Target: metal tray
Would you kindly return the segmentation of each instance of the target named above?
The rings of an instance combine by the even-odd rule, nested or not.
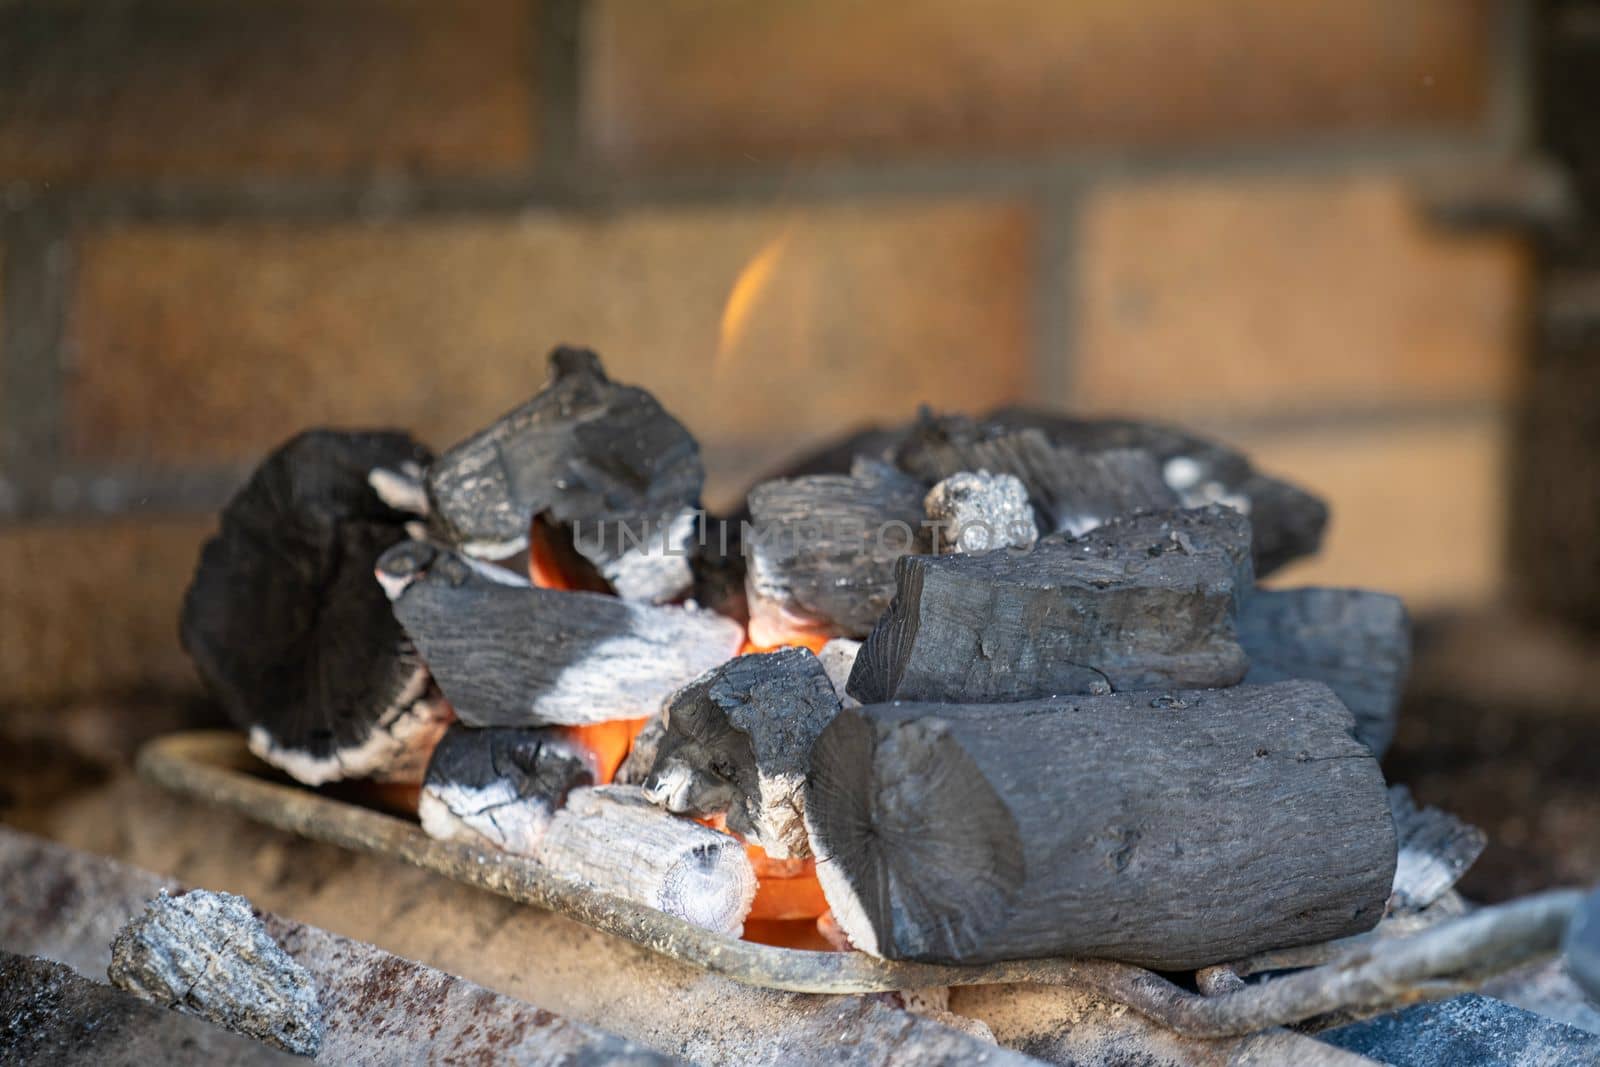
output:
[[[1072,982],[1089,961],[1050,959],[958,966],[885,961],[857,952],[808,951],[763,945],[710,932],[652,908],[604,894],[522,857],[429,838],[415,823],[293,785],[266,779],[268,768],[249,753],[242,737],[229,731],[195,731],[168,735],[145,744],[138,756],[140,775],[170,791],[229,809],[247,817],[311,839],[395,859],[522,903],[548,909],[701,969],[751,985],[795,992],[834,994],[874,992],[938,986],[1016,982]]]

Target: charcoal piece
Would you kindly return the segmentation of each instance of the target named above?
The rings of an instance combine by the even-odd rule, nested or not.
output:
[[[892,704],[842,710],[815,745],[805,808],[816,868],[834,917],[857,948],[887,958],[962,963],[1060,955],[1113,958],[1165,970],[1189,970],[1274,947],[1325,941],[1370,929],[1382,916],[1395,868],[1395,833],[1377,760],[1352,736],[1353,718],[1327,687],[1313,681],[1215,690],[1142,692],[1004,704]]]
[[[672,696],[664,710],[665,731],[643,790],[647,797],[671,812],[701,817],[725,814],[729,830],[758,845],[774,860],[809,856],[804,824],[803,788],[814,741],[841,707],[819,658],[805,648],[785,648],[774,652],[743,655],[713,670]]]
[[[309,785],[365,776],[419,782],[432,747],[451,717],[371,573],[382,552],[407,538],[406,525],[417,517],[387,504],[368,484],[374,468],[417,470],[430,457],[423,447],[401,433],[318,431],[302,433],[271,453],[223,510],[218,534],[205,545],[182,608],[181,640],[205,682],[237,725],[249,732],[252,752]]]
[[[559,728],[472,728],[457,724],[448,730],[435,749],[419,799],[418,813],[423,829],[435,838],[488,844],[514,854],[533,855],[554,814],[572,789],[595,784],[595,771],[586,753],[565,739]]]
[[[1358,589],[1303,588],[1284,590],[1259,590],[1242,602],[1237,622],[1238,638],[1251,662],[1246,682],[1266,683],[1298,677],[1326,682],[1356,716],[1358,737],[1381,757],[1394,735],[1396,713],[1410,660],[1410,623],[1402,602],[1395,596]]]
[[[427,489],[434,522],[448,540],[476,558],[502,558],[528,545],[531,522],[538,516],[558,530],[571,532],[574,549],[622,598],[663,604],[684,594],[693,582],[689,562],[704,475],[697,444],[689,432],[642,389],[611,382],[594,352],[559,346],[549,356],[550,376],[544,388],[530,400],[443,454],[427,473]]]
[[[1389,792],[1391,812],[1396,828],[1398,843],[1398,859],[1388,910],[1390,914],[1415,913],[1430,906],[1451,890],[1486,847],[1487,837],[1483,831],[1435,807],[1417,807],[1407,786],[1392,786]],[[1361,739],[1361,721],[1357,716],[1357,738]]]
[[[1479,1067],[1560,1067],[1567,1065],[1600,1063],[1600,1036],[1560,1023],[1490,997],[1470,993],[1435,1003],[1427,1003],[1320,1032],[1318,1040],[1395,1067],[1427,1067],[1470,1064]]]
[[[938,482],[926,495],[924,505],[928,519],[935,524],[933,549],[935,553],[975,552],[1001,548],[1030,548],[1039,537],[1035,516],[1025,486],[1016,476],[981,471],[960,471]]]
[[[303,1063],[281,1051],[86,978],[64,965],[47,959],[15,955],[0,949],[0,1063],[33,1067],[144,1067],[148,1065],[209,1067],[221,1063],[242,1067]]]
[[[198,1016],[223,1027],[300,1055],[315,1056],[322,1041],[323,1018],[312,976],[273,940],[245,897],[205,890],[192,890],[175,897],[164,892],[124,926],[113,942],[108,977],[115,986],[145,999]]]
[[[633,738],[627,755],[614,776],[614,784],[641,786],[649,776],[654,765],[665,730],[664,716],[659,712],[652,716]]]
[[[736,653],[744,637],[737,624],[705,610],[631,603],[608,595],[537,588],[513,573],[422,542],[406,542],[391,549],[378,562],[379,581],[392,600],[394,613],[414,641],[459,719],[470,727],[576,725],[622,719],[643,719],[655,713],[669,694]]]
[[[1034,428],[996,436],[985,436],[968,422],[926,416],[895,454],[898,466],[924,479],[936,481],[962,471],[982,471],[1015,476],[1023,483],[1045,533],[1081,534],[1115,517],[1179,507],[1179,496],[1163,481],[1160,465],[1150,453],[1134,449],[1118,449],[1094,452],[1053,444],[1043,432]]]
[[[1244,455],[1221,444],[1166,424],[1120,419],[1088,419],[1010,406],[991,413],[981,422],[982,434],[995,435],[1033,428],[1043,431],[1053,443],[1095,453],[1115,449],[1135,449],[1151,454],[1161,466],[1163,479],[1187,508],[1216,503],[1232,505],[1249,515],[1252,529],[1252,548],[1256,575],[1264,577],[1295,559],[1317,552],[1329,517],[1325,502],[1295,485],[1257,472]]]
[[[895,600],[865,642],[850,676],[849,692],[865,704],[894,700],[990,702],[1168,686],[1205,687],[1234,685],[1244,676],[1248,662],[1234,635],[1235,599],[1249,584],[1249,527],[1233,509],[1214,507],[1116,519],[1079,539],[1045,538],[1031,551],[902,558],[897,567]]]
[[[611,785],[574,790],[547,830],[538,850],[539,861],[562,876],[587,883],[598,891],[652,907],[692,924],[724,934],[739,937],[755,896],[757,881],[745,848],[736,838],[666,812],[649,802],[636,787]]]
[[[1564,945],[1564,955],[1568,972],[1576,983],[1596,1005],[1600,1005],[1600,887],[1587,895],[1570,925]]]
[[[895,560],[904,554],[926,550],[929,540],[922,503],[927,486],[882,464],[858,461],[849,475],[822,475],[766,482],[752,489],[748,501],[752,518],[744,543],[750,638],[758,645],[770,648],[806,636],[865,636],[887,606],[893,593]]]

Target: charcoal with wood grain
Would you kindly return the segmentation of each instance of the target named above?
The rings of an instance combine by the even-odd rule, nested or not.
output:
[[[838,711],[841,704],[818,657],[805,648],[785,648],[773,652],[744,655],[721,665],[673,695],[666,705],[651,771],[643,784],[645,796],[671,812],[698,817],[724,815],[728,829],[759,846],[774,860],[808,856],[809,852],[804,824],[804,785],[814,742]]]
[[[558,728],[474,727],[454,724],[436,746],[424,780],[417,812],[423,829],[434,838],[489,845],[512,854],[533,855],[556,812],[573,789],[595,784],[596,774],[591,758]]]
[[[402,433],[317,430],[299,434],[271,454],[221,512],[219,532],[205,545],[182,607],[181,640],[203,679],[237,725],[248,732],[252,752],[309,785],[361,777],[419,782],[433,746],[451,715],[372,575],[378,556],[408,538],[407,528],[418,516],[387,504],[368,484],[375,468],[419,472],[430,458],[427,449]]]
[[[426,492],[434,524],[445,540],[477,558],[500,559],[526,548],[536,519],[545,535],[546,560],[564,571],[568,588],[592,588],[601,583],[624,599],[664,604],[687,593],[693,581],[689,557],[697,537],[696,523],[704,474],[697,444],[691,434],[645,390],[611,381],[596,354],[586,349],[559,346],[549,357],[550,377],[541,392],[485,429],[446,451],[426,472]]]
[[[757,878],[743,844],[730,835],[667,812],[651,803],[636,786],[612,785],[575,789],[553,819],[537,849],[538,861],[564,877],[584,882],[598,891],[656,909],[691,924],[736,937],[740,935],[756,894]]]
[[[835,919],[858,949],[890,959],[969,963],[1061,955],[1110,958],[1166,970],[1191,969],[1272,948],[1324,941],[1369,930],[1383,915],[1396,866],[1396,834],[1377,758],[1353,737],[1354,719],[1325,684],[1286,682],[1265,686],[1124,693],[1000,704],[888,704],[841,710],[814,747],[805,814],[818,875]]]
[[[406,541],[388,550],[377,563],[378,582],[390,598],[394,616],[412,640],[461,722],[474,727],[504,726],[579,725],[652,716],[668,695],[737,653],[744,636],[739,625],[706,609],[629,602],[610,595],[535,587],[515,572],[424,542]]]
[[[965,471],[1014,476],[1023,484],[1044,533],[1082,534],[1115,517],[1179,507],[1179,497],[1163,480],[1160,465],[1151,453],[1138,449],[1089,450],[1053,443],[1042,430],[1032,427],[1005,434],[985,434],[973,420],[925,415],[895,452],[897,466],[933,483]]]
[[[1249,664],[1235,634],[1236,600],[1251,587],[1248,522],[1232,508],[1214,506],[1117,518],[1078,538],[1048,536],[1030,550],[902,558],[898,563],[894,601],[860,649],[850,676],[849,692],[865,704],[897,700],[980,703],[1171,686],[1208,688],[1241,682]]]
[[[1239,640],[1251,661],[1246,682],[1263,683],[1299,678],[1322,681],[1329,685],[1356,717],[1357,737],[1381,756],[1394,736],[1397,710],[1410,661],[1410,623],[1402,601],[1396,596],[1360,589],[1302,588],[1256,591],[1242,602],[1237,624]]]
[[[893,596],[895,560],[909,552],[928,551],[929,538],[924,507],[927,485],[882,463],[858,460],[847,474],[830,474],[769,481],[756,486],[749,494],[750,528],[743,542],[750,637],[757,645],[769,647],[808,637],[866,636]]]

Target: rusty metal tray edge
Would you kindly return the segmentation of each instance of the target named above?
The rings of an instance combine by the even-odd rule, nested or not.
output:
[[[153,739],[141,748],[136,765],[142,777],[172,792],[211,803],[288,832],[333,845],[395,859],[513,900],[550,910],[692,966],[754,986],[801,993],[850,994],[938,986],[1020,982],[1065,983],[1083,960],[1045,959],[962,966],[881,960],[858,952],[826,952],[788,949],[740,940],[699,928],[652,908],[599,892],[521,857],[430,838],[415,823],[296,787],[250,775],[248,768],[258,765],[239,735],[228,731],[189,731]]]

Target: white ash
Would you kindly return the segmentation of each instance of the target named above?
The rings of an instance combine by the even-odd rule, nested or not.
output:
[[[395,510],[426,517],[431,510],[424,481],[424,473],[418,464],[407,462],[398,471],[375,467],[368,475],[368,483],[379,499]]]
[[[163,892],[121,930],[113,942],[108,977],[117,988],[300,1055],[315,1056],[323,1035],[323,1015],[312,976],[273,940],[245,897],[205,890],[195,890],[174,897]]]
[[[482,788],[449,785],[425,787],[418,801],[418,815],[423,831],[436,839],[478,845],[486,844],[514,855],[533,856],[554,814],[550,807],[536,799],[520,797],[509,781],[502,781]]]
[[[252,754],[308,786],[318,786],[337,780],[368,778],[379,781],[412,784],[421,783],[435,745],[455,718],[452,708],[435,687],[426,670],[419,668],[404,692],[391,705],[360,744],[339,749],[326,756],[316,757],[304,751],[280,746],[262,725],[252,726],[247,743]]]
[[[833,638],[825,643],[817,655],[843,707],[847,708],[860,706],[860,701],[847,694],[847,684],[862,642],[849,638]]]
[[[598,570],[620,599],[657,604],[669,603],[693,585],[693,575],[689,560],[699,512],[685,508],[671,520],[650,526],[647,540],[612,559],[605,559],[598,564]],[[611,530],[611,536],[622,537],[620,530]]]
[[[1208,468],[1193,457],[1178,455],[1167,460],[1162,469],[1162,478],[1169,488],[1178,494],[1182,505],[1187,508],[1203,507],[1212,504],[1228,506],[1247,516],[1251,510],[1251,501],[1248,495],[1230,491],[1221,481],[1208,477]]]
[[[941,553],[977,552],[1007,547],[1028,549],[1038,540],[1038,526],[1026,489],[1020,479],[1010,474],[993,474],[987,471],[962,471],[945,478],[928,492],[924,504],[928,518],[939,524],[937,551]]]

